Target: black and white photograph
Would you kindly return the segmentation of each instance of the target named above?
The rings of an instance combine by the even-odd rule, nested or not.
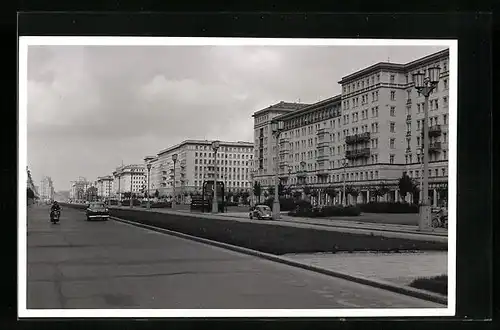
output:
[[[456,284],[457,40],[189,38],[142,37],[19,37],[19,49],[19,317],[298,317],[455,316]]]

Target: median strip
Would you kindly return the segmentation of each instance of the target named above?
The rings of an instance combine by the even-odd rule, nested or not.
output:
[[[323,268],[298,262],[287,258],[271,254],[242,247],[212,240],[191,235],[159,227],[149,225],[112,216],[111,219],[134,226],[194,241],[231,250],[237,252],[246,254],[304,269],[331,276],[370,286],[405,295],[445,305],[447,304],[447,298],[446,296],[409,287],[401,286],[390,283],[384,281],[365,278]]]

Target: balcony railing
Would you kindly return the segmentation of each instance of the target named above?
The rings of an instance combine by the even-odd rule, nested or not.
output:
[[[441,133],[441,125],[434,125],[429,127],[429,135],[432,136],[439,136]]]
[[[281,138],[279,141],[280,144],[289,143],[290,141],[290,139],[288,138]]]
[[[441,142],[433,142],[429,144],[429,151],[432,152],[437,152],[441,150]]]
[[[369,141],[370,139],[370,132],[365,132],[363,133],[346,136],[346,144],[351,144]]]
[[[406,153],[411,153],[411,148],[407,147],[406,149]]]
[[[370,148],[364,148],[360,149],[352,150],[347,150],[346,153],[346,158],[352,159],[359,158],[369,157],[370,155]]]
[[[318,129],[316,134],[319,136],[321,136],[325,134],[326,134],[326,130],[325,128],[321,128],[319,129]]]
[[[407,105],[412,104],[412,99],[407,99],[406,103]]]
[[[300,170],[297,172],[297,176],[298,178],[302,177],[306,177],[306,173],[305,170]]]
[[[318,142],[317,144],[317,148],[320,149],[325,148],[329,146],[329,142],[324,140],[325,141]]]
[[[412,134],[412,132],[411,131],[407,131],[406,133],[406,137],[410,137]]]
[[[407,114],[406,119],[407,122],[411,121],[412,117],[410,114]]]

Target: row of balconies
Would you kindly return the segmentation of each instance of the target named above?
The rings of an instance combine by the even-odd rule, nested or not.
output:
[[[345,142],[347,143],[345,144],[352,144],[366,142],[370,140],[370,132],[365,132],[363,133],[346,136]]]
[[[442,143],[438,141],[434,142],[429,143],[429,152],[438,152],[442,150]],[[412,151],[412,149],[410,148],[406,148],[406,153],[411,153]],[[421,147],[423,150],[423,145]]]
[[[436,137],[441,135],[442,133],[441,125],[434,125],[429,127],[429,133],[428,133],[430,137]],[[411,131],[407,131],[406,134],[407,137],[409,137],[413,134],[412,133]],[[423,136],[423,132],[422,130],[421,136]]]
[[[345,154],[347,159],[352,159],[369,157],[370,155],[370,148],[360,148],[362,149],[348,150],[347,150]]]

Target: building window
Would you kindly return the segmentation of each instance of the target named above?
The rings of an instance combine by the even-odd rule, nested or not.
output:
[[[392,85],[395,81],[395,75],[390,75],[390,82]]]
[[[395,117],[395,106],[391,106],[390,109],[390,116]]]
[[[391,101],[394,101],[395,99],[395,91],[391,91],[390,93],[390,97]]]
[[[394,164],[394,156],[396,155],[392,154],[391,154],[389,158],[391,159],[389,159],[390,163],[390,164]]]
[[[391,138],[390,141],[390,148],[393,149],[395,148],[395,138]]]
[[[448,88],[448,80],[446,79],[444,79],[444,89],[447,90]]]
[[[390,124],[390,132],[393,133],[395,132],[395,124],[396,123],[392,122]]]

